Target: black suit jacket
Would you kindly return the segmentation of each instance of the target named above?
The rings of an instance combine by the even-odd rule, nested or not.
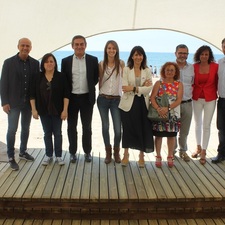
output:
[[[88,54],[85,54],[86,66],[86,71],[88,85],[89,91],[89,99],[90,103],[94,105],[96,97],[95,90],[95,86],[98,82],[99,71],[98,66],[98,59],[95,57]],[[70,88],[70,94],[72,90],[72,67],[73,55],[72,55],[62,59],[61,68],[61,72],[63,72],[66,76],[67,77]]]
[[[11,108],[18,107],[21,103],[21,95],[22,97],[21,88],[21,84],[22,86],[21,79],[21,74],[19,65],[19,61],[18,54],[16,54],[16,55],[12,57],[5,60],[3,65],[1,79],[1,86],[0,90],[1,94],[1,102],[2,106],[9,104]],[[39,73],[39,61],[38,61],[33,58],[29,56],[30,70],[30,75],[29,73],[30,79],[30,85],[35,74]],[[28,95],[28,99],[29,101],[29,97]]]

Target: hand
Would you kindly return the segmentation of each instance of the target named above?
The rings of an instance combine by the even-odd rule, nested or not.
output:
[[[133,91],[133,88],[135,87],[131,86],[122,86],[122,90],[124,93],[128,92]]]
[[[149,79],[148,79],[144,82],[143,86],[150,87],[148,86],[152,86],[152,81]]]
[[[168,108],[166,107],[161,107],[157,109],[157,111],[160,116],[160,117],[165,118],[167,118],[168,110]]]
[[[68,115],[67,111],[62,111],[61,115],[61,119],[64,120],[66,120],[68,116]]]
[[[39,116],[37,110],[32,110],[32,115],[34,119],[39,119]]]
[[[9,114],[10,110],[10,106],[11,105],[7,104],[3,106],[3,111],[8,114]]]

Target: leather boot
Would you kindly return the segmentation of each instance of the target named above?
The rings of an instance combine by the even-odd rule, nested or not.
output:
[[[106,147],[105,146],[106,153],[106,157],[104,161],[107,165],[108,164],[111,162],[112,158],[111,159],[112,153],[112,149],[111,145]]]
[[[120,153],[119,155],[120,148],[118,147],[114,147],[114,159],[116,163],[121,163],[121,162]]]

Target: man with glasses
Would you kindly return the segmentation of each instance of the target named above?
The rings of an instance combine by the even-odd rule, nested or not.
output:
[[[185,162],[189,162],[190,158],[187,153],[188,148],[187,145],[187,138],[189,133],[192,117],[192,86],[194,79],[194,72],[193,65],[192,65],[187,62],[188,54],[188,48],[185,44],[181,44],[176,47],[175,57],[176,55],[176,60],[177,64],[180,69],[180,80],[183,84],[184,89],[183,98],[180,106],[181,118],[180,117],[181,125],[179,135],[178,134],[179,154],[180,158],[184,160]]]

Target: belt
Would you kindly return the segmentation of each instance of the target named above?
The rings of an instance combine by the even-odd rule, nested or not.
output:
[[[181,101],[181,104],[191,102],[192,100],[193,99],[189,99],[187,100]]]
[[[98,95],[107,99],[119,99],[120,97],[121,96],[108,95],[102,94],[100,94]]]
[[[219,100],[223,100],[224,102],[225,98],[223,98],[219,97]]]
[[[89,94],[90,93],[78,94],[74,94],[72,93],[73,96],[80,97],[84,96]]]

